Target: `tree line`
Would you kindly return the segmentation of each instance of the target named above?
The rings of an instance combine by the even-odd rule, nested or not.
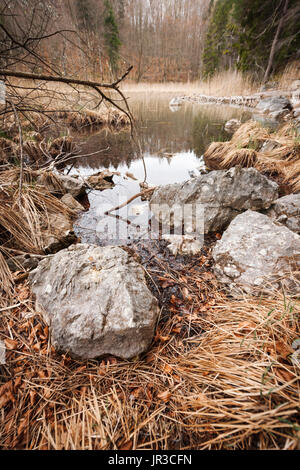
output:
[[[43,41],[34,41],[34,51],[63,75],[81,76],[87,79],[108,79],[113,80],[131,65],[135,66],[130,77],[137,82],[144,81],[187,81],[207,77],[225,69],[235,69],[250,72],[258,78],[267,80],[272,72],[276,72],[286,65],[287,61],[299,58],[300,40],[300,5],[298,0],[208,0],[46,0],[42,2],[35,0],[5,0],[0,12],[0,64],[4,69],[14,65],[15,55],[21,51],[16,43],[12,45],[10,36],[17,38],[18,43],[33,46],[32,38],[43,37]],[[41,72],[43,61],[35,63],[33,55],[28,56],[23,47],[22,63],[25,70]],[[60,35],[50,33],[55,29],[61,31]]]

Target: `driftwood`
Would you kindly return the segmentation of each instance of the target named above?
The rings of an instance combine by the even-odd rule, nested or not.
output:
[[[155,187],[151,187],[153,188],[149,188],[133,196],[127,201],[120,205],[111,209],[110,210],[105,212],[105,215],[109,215],[110,213],[120,209],[124,207],[130,203],[134,200],[139,197],[141,197],[149,193],[154,191],[157,188]]]

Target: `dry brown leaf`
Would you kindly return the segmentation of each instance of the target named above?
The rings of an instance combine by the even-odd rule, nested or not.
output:
[[[170,400],[171,396],[171,392],[169,390],[165,390],[167,391],[162,392],[157,395],[158,398],[162,400],[162,401],[166,403]]]
[[[6,338],[4,341],[5,345],[7,350],[16,350],[18,346],[18,344],[17,340],[9,339],[11,338]]]
[[[155,361],[156,360],[156,356],[152,353],[149,353],[146,357],[145,361],[148,365],[149,364]]]
[[[21,288],[19,291],[18,297],[19,301],[23,301],[28,299],[30,296],[30,290],[28,286]]]
[[[118,449],[120,450],[124,450],[124,451],[128,450],[127,451],[132,449],[133,445],[132,441],[129,441],[127,442]]]
[[[286,342],[278,341],[275,343],[276,353],[278,354],[285,359],[291,354],[294,352],[294,351],[291,346],[289,346]]]
[[[3,408],[10,402],[14,402],[15,400],[15,399],[11,392],[8,392],[6,393],[0,397],[0,409]]]
[[[39,370],[37,373],[40,378],[44,379],[48,378],[46,374],[43,370]]]
[[[130,394],[130,399],[136,399],[143,396],[144,394],[144,389],[142,387],[138,387],[138,388],[133,389],[131,393]]]
[[[181,327],[176,327],[172,329],[172,332],[178,334],[181,332]]]
[[[163,371],[169,374],[171,374],[173,372],[173,368],[168,364],[165,364],[163,368]]]
[[[280,368],[276,368],[275,371],[276,375],[280,378],[287,382],[289,382],[295,378],[295,374],[287,370]]]
[[[160,336],[158,337],[160,341],[164,342],[168,342],[170,340],[170,336]]]
[[[39,352],[40,352],[41,346],[41,344],[39,343],[37,343],[33,345],[32,348],[34,351]]]

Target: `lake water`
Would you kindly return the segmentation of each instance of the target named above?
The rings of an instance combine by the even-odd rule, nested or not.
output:
[[[83,243],[108,244],[129,244],[143,236],[147,232],[149,219],[148,202],[137,199],[114,215],[105,216],[104,212],[124,202],[141,191],[139,183],[145,181],[145,166],[146,168],[146,183],[153,186],[185,181],[191,177],[191,171],[195,171],[203,165],[202,155],[211,142],[230,139],[230,135],[224,130],[224,123],[234,117],[244,122],[252,116],[249,110],[224,106],[183,104],[180,108],[170,109],[169,104],[172,95],[165,94],[151,96],[137,93],[129,99],[129,104],[136,121],[143,158],[131,140],[129,128],[118,132],[111,132],[106,128],[78,138],[82,155],[93,155],[79,159],[69,174],[91,175],[106,169],[119,172],[121,176],[114,176],[115,187],[104,191],[89,191],[90,210],[77,219],[74,229]],[[129,172],[136,180],[125,175]]]

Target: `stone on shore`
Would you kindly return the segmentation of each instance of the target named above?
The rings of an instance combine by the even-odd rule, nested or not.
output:
[[[256,295],[277,291],[283,287],[289,294],[299,294],[300,282],[299,272],[300,268],[300,236],[291,231],[284,226],[273,222],[269,217],[263,214],[249,210],[235,218],[216,245],[213,250],[213,258],[215,262],[214,269],[217,279],[228,287],[233,295],[238,294],[242,291]]]
[[[282,119],[285,115],[289,114],[292,109],[291,101],[287,98],[282,96],[274,96],[272,97],[268,97],[262,100],[257,104],[256,109],[265,114],[268,114],[271,118],[276,119]]]
[[[70,193],[66,193],[61,199],[61,203],[62,201],[68,208],[77,213],[79,213],[86,210],[85,209]]]
[[[150,200],[150,208],[156,220],[166,225],[170,221],[170,227],[180,228],[183,220],[182,211],[186,211],[187,204],[195,210],[190,218],[185,218],[185,234],[217,232],[226,228],[237,215],[249,209],[254,210],[268,209],[274,200],[278,199],[278,185],[261,174],[255,168],[247,168],[235,167],[228,170],[212,171],[206,175],[202,175],[180,184],[174,184],[158,187],[154,192]],[[197,223],[203,221],[194,219],[201,217],[201,208],[204,213],[203,226],[197,227]]]
[[[157,301],[147,287],[143,268],[125,251],[117,247],[100,247],[92,245],[78,244],[70,247],[42,261],[30,277],[33,292],[36,296],[37,307],[42,313],[46,322],[50,325],[51,339],[53,346],[60,352],[68,353],[75,358],[84,360],[112,355],[125,359],[131,358],[147,350],[151,343],[159,310]]]
[[[286,196],[282,197],[275,201],[271,206],[265,213],[275,221],[280,223],[284,225],[292,231],[300,234],[300,194],[291,194]]]

